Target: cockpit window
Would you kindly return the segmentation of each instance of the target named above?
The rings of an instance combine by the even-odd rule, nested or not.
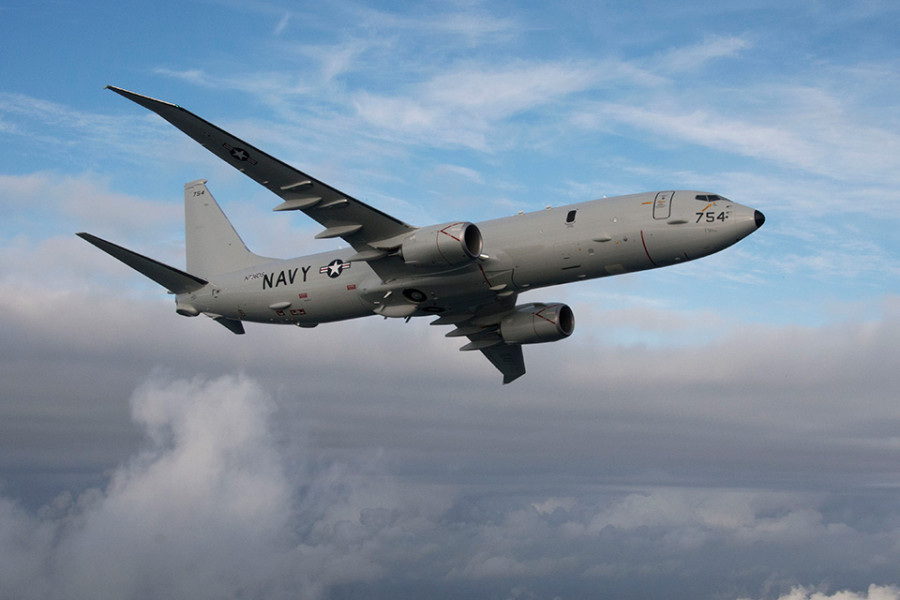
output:
[[[714,194],[701,194],[695,196],[695,200],[713,202],[722,200],[721,196]]]

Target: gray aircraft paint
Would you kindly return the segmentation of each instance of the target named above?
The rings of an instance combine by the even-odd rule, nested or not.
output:
[[[515,304],[519,293],[538,288],[662,267],[700,258],[729,247],[759,228],[765,220],[761,212],[704,191],[668,190],[601,199],[476,223],[459,222],[421,228],[411,227],[283,163],[182,108],[117,88],[110,88],[165,118],[219,157],[276,193],[285,201],[274,210],[301,210],[325,226],[320,238],[342,237],[352,248],[284,260],[261,257],[248,250],[201,179],[185,185],[186,273],[85,233],[80,236],[176,293],[177,313],[188,316],[207,314],[236,333],[243,333],[243,321],[307,326],[373,315],[404,318],[437,315],[436,325],[456,325],[447,337],[468,337],[464,350],[480,349],[510,382],[525,373],[520,345],[567,338],[574,326],[571,310],[560,303]]]

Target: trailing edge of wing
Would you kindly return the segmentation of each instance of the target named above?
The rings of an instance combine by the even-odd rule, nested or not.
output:
[[[261,151],[257,148],[177,105],[155,99],[112,86],[106,86],[112,91],[154,112],[182,131],[218,157],[285,200],[274,210],[300,210],[326,227],[323,237],[340,236],[360,253],[372,252],[373,247],[369,244],[414,232],[415,228],[355,199]]]
[[[87,233],[81,232],[78,236],[176,294],[193,292],[205,286],[209,282],[180,270]]]

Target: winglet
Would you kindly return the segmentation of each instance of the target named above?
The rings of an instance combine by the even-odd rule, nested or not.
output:
[[[110,85],[104,87],[140,105],[153,111],[155,111],[154,105],[160,104],[178,108],[181,108],[174,104],[153,98]]]

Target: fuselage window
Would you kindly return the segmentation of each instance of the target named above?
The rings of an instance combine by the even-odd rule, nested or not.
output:
[[[572,210],[568,212],[566,219],[566,223],[573,223],[575,219],[577,210]]]

